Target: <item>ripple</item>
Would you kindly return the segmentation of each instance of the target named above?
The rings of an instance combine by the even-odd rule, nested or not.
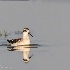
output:
[[[6,69],[11,69],[13,67],[9,66],[2,66],[0,63],[0,68],[3,69],[3,68]]]

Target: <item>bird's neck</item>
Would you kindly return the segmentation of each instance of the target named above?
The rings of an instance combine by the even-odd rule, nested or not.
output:
[[[23,33],[23,39],[29,40],[29,36],[28,33]]]

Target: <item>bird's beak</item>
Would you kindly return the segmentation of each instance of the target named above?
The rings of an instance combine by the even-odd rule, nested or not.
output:
[[[33,36],[29,31],[29,33],[33,38]]]

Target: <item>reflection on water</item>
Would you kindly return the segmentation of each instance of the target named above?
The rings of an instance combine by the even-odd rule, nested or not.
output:
[[[64,56],[65,57],[65,54],[62,53],[65,52],[66,52],[66,55],[68,53],[66,49],[67,49],[66,46],[64,50],[63,47],[58,45],[61,43],[46,41],[47,40],[43,40],[33,39],[35,40],[31,39],[32,42],[30,43],[32,43],[36,46],[38,46],[38,48],[34,49],[35,48],[31,48],[30,55],[33,54],[34,55],[31,59],[29,65],[33,62],[34,65],[34,63],[39,64],[40,61],[42,65],[43,62],[44,64],[45,62],[45,64],[50,62],[50,65],[53,60],[55,64],[56,64],[55,60],[60,61],[61,59],[62,61]],[[0,46],[0,69],[8,69],[13,70],[11,69],[16,70],[17,70],[18,67],[18,70],[19,70],[19,69],[21,66],[23,70],[24,69],[24,65],[25,65],[22,59],[23,59],[22,54],[21,52],[17,52],[13,51],[13,52],[7,50],[7,47],[9,46]],[[6,40],[10,38],[15,38],[16,36],[16,38],[20,37],[18,36],[23,37],[18,34],[10,34],[12,35],[8,35],[5,39],[4,37],[0,38],[0,44],[8,44],[8,42]],[[63,56],[64,54],[63,58],[61,55],[61,52]],[[36,44],[40,44],[40,46],[38,45]],[[69,56],[68,54],[67,58]],[[65,61],[67,59],[65,59],[64,57]],[[60,59],[61,56],[62,58]],[[58,58],[56,58],[57,56]],[[57,59],[59,58],[59,60]],[[16,64],[17,62],[17,66]],[[31,67],[30,65],[29,67]],[[54,59],[51,59],[52,58]],[[27,68],[27,65],[26,66]]]

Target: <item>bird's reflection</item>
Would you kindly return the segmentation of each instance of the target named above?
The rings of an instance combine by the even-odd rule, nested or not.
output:
[[[8,47],[8,50],[11,51],[21,51],[22,53],[23,59],[25,63],[29,62],[30,58],[34,55],[29,56],[30,48],[26,48],[31,46],[26,46],[28,47],[24,46],[17,46],[15,47]]]

